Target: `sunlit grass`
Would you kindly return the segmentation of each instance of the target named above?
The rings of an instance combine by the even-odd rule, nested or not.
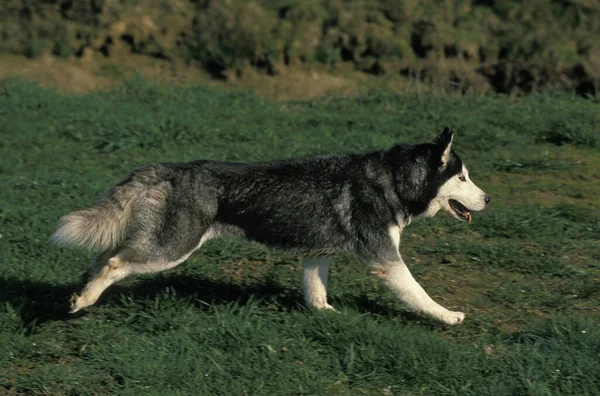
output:
[[[567,96],[532,96],[518,100],[490,97],[370,93],[355,99],[333,98],[308,102],[270,103],[246,92],[157,87],[136,79],[114,92],[67,97],[14,80],[0,86],[0,382],[0,393],[17,394],[280,394],[505,394],[595,394],[600,377],[597,358],[600,353],[600,282],[599,151],[588,139],[600,126],[596,103]],[[62,214],[91,205],[97,195],[137,165],[153,161],[180,161],[201,158],[243,161],[269,160],[313,153],[373,150],[401,141],[416,142],[431,140],[447,124],[455,129],[455,148],[469,167],[472,178],[494,198],[488,211],[475,214],[473,225],[458,223],[446,215],[406,228],[401,249],[416,278],[441,304],[467,312],[466,324],[451,329],[411,314],[351,256],[339,257],[331,271],[330,297],[339,314],[308,312],[302,304],[299,257],[274,253],[259,245],[240,241],[211,241],[181,267],[163,274],[129,279],[109,289],[100,304],[81,316],[67,317],[68,298],[90,259],[88,253],[55,248],[47,242]],[[572,120],[567,133],[574,139],[559,147],[542,139],[559,119]]]

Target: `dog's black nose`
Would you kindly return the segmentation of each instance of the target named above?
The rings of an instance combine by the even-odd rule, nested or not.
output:
[[[484,199],[486,204],[488,204],[491,200],[491,199],[487,194]]]

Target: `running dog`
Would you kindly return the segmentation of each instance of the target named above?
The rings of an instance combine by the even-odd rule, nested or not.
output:
[[[467,168],[452,149],[453,132],[447,127],[433,142],[418,144],[398,144],[388,149],[363,154],[321,155],[264,163],[236,163],[202,160],[186,163],[155,163],[139,167],[103,196],[95,207],[65,215],[52,239],[56,244],[83,247],[98,253],[87,273],[87,282],[80,294],[74,295],[71,302],[72,313],[94,304],[104,290],[112,284],[132,274],[154,273],[176,267],[210,239],[225,236],[243,237],[277,249],[290,250],[303,256],[303,285],[306,304],[315,309],[334,309],[327,301],[326,289],[331,258],[336,254],[352,252],[358,255],[401,301],[417,312],[451,325],[463,323],[464,313],[451,311],[436,303],[414,279],[399,252],[400,236],[404,228],[416,219],[433,217],[439,210],[445,210],[458,220],[471,222],[472,212],[483,210],[490,201],[490,197],[470,180]]]

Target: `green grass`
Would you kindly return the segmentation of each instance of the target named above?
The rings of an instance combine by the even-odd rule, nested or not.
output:
[[[307,102],[272,103],[246,92],[158,87],[135,80],[112,92],[68,97],[15,80],[0,85],[0,394],[268,394],[388,394],[403,395],[426,394],[496,395],[597,394],[600,381],[600,214],[600,149],[597,137],[600,121],[597,103],[563,95],[534,95],[522,98],[370,93],[355,99],[331,98]],[[56,248],[47,243],[61,215],[91,205],[97,196],[137,165],[153,161],[181,161],[202,158],[243,161],[269,160],[313,153],[372,150],[396,143],[432,140],[446,124],[455,129],[455,148],[469,166],[472,178],[494,198],[490,210],[475,214],[473,225],[461,224],[444,214],[410,227],[403,233],[402,252],[419,282],[440,304],[467,312],[465,325],[449,328],[411,314],[352,256],[340,257],[332,268],[329,295],[339,313],[313,313],[302,307],[299,257],[276,254],[257,244],[240,241],[211,241],[183,265],[163,274],[127,279],[107,291],[100,304],[73,318],[66,315],[68,300],[89,261],[88,253]]]

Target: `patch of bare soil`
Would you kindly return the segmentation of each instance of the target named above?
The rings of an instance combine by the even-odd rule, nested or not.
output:
[[[81,94],[97,90],[109,89],[121,84],[136,73],[151,81],[161,84],[172,84],[184,86],[203,85],[218,86],[225,89],[249,89],[268,99],[279,101],[295,99],[300,100],[311,99],[331,94],[342,96],[355,96],[368,88],[383,87],[397,91],[425,89],[399,76],[370,76],[355,70],[351,65],[338,66],[335,70],[325,66],[301,66],[281,67],[274,77],[250,67],[239,69],[223,80],[214,78],[203,70],[183,62],[152,58],[143,55],[129,54],[107,58],[91,52],[79,57],[66,60],[47,54],[34,59],[15,55],[0,55],[0,81],[9,78],[18,78],[35,82],[45,87],[55,88],[60,92]]]
[[[50,55],[46,55],[34,60],[29,60],[24,57],[13,55],[3,55],[0,59],[0,80],[11,78],[18,78],[39,83],[41,86],[57,88],[61,92],[84,93],[99,89],[105,89],[115,85],[115,81],[107,77],[104,77],[96,71],[97,66],[89,63],[84,60],[78,60],[66,62]]]

